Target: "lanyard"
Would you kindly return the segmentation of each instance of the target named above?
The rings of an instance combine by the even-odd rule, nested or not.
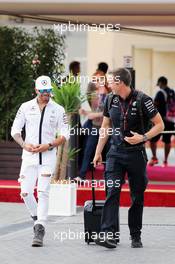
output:
[[[124,120],[124,132],[127,128],[128,122],[127,121],[128,113],[130,106],[131,105],[133,100],[132,101],[132,97],[131,100],[129,102],[127,109],[125,109],[120,101],[119,100],[120,107]]]

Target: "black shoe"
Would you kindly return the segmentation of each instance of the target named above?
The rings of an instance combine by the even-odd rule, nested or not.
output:
[[[139,237],[134,237],[136,238],[131,238],[132,242],[131,240],[131,247],[134,248],[143,248],[143,243],[142,245],[141,238]]]
[[[115,238],[114,240],[113,238],[115,245],[116,243],[116,245],[120,243],[119,239]]]
[[[34,236],[32,244],[32,247],[42,247],[43,245],[43,238],[45,234],[45,230],[44,226],[40,224],[36,224],[34,227]]]
[[[30,217],[34,220],[32,221],[37,221],[37,216],[32,216]]]
[[[107,236],[107,232],[106,235],[105,233],[103,237],[102,237],[98,235],[97,239],[94,239],[94,241],[97,245],[105,247],[110,249],[115,248],[117,247],[117,243],[116,243],[115,239],[110,238],[110,240]]]

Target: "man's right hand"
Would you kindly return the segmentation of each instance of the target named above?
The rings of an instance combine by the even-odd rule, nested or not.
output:
[[[101,165],[102,163],[102,155],[100,154],[95,154],[95,156],[93,160],[94,167],[98,166],[96,165]]]
[[[32,144],[25,144],[23,148],[25,150],[29,152],[33,152],[36,147]]]
[[[89,113],[87,111],[81,108],[79,110],[79,115],[83,115],[85,116]]]

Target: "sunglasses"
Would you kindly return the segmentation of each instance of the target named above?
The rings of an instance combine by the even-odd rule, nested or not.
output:
[[[51,93],[52,91],[52,89],[41,89],[39,90],[38,90],[41,94],[46,93]]]

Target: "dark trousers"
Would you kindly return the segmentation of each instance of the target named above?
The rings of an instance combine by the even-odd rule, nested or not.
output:
[[[82,164],[80,169],[79,176],[83,179],[85,179],[87,170],[89,169],[90,164],[92,161],[94,157],[95,152],[98,141],[99,135],[93,135],[91,134],[87,136],[85,143],[84,153],[83,155]]]
[[[83,150],[81,154],[83,157],[81,161],[79,175],[82,179],[85,179],[86,175],[87,172],[90,167],[90,164],[93,160],[95,154],[96,148],[98,142],[99,136],[99,130],[97,127],[97,135],[94,133],[92,133],[92,128],[93,128],[91,119],[90,121],[89,119],[84,125],[83,128],[88,128],[89,130],[89,135],[86,135],[84,139]],[[102,155],[103,161],[106,161],[106,154],[109,150],[110,146],[110,139],[109,139],[105,146],[104,151],[103,149]]]
[[[102,215],[101,230],[103,232],[115,232],[116,229],[115,226],[116,221],[115,220],[118,216],[121,187],[124,180],[125,175],[127,172],[129,183],[131,199],[132,203],[128,213],[128,224],[130,231],[130,235],[133,237],[139,237],[141,234],[142,224],[142,220],[144,201],[144,192],[146,188],[148,180],[146,174],[146,166],[147,160],[144,149],[138,150],[129,151],[125,149],[121,150],[116,150],[115,146],[111,146],[110,150],[107,155],[107,160],[105,174],[105,179],[107,187],[107,197],[104,206]]]

